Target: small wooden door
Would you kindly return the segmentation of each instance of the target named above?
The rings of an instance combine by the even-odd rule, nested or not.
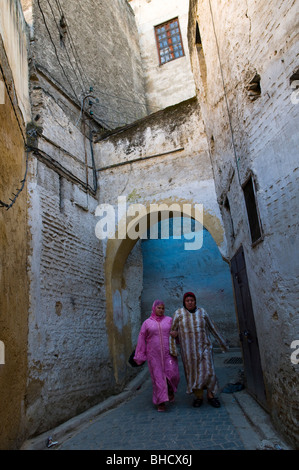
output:
[[[238,320],[240,338],[243,352],[244,368],[248,390],[263,407],[267,408],[267,404],[263,376],[261,365],[259,349],[251,298],[248,282],[243,246],[241,247],[231,261],[231,271],[233,282]]]

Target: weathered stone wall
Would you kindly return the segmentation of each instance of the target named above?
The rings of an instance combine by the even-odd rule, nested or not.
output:
[[[148,1],[142,0],[130,0],[130,3],[135,13],[138,30],[141,54],[145,80],[146,92],[146,98],[150,112],[155,112],[159,110],[186,100],[195,96],[195,86],[190,64],[189,52],[187,38],[188,16],[189,0],[153,0]],[[157,47],[154,27],[178,16],[184,51],[184,56],[161,65],[159,63],[159,58]]]
[[[45,0],[32,0],[33,5],[32,16],[33,24],[31,38],[32,52],[36,69],[46,72],[70,96],[81,105],[84,98],[93,87],[93,94],[99,101],[93,100],[92,112],[105,128],[111,129],[133,121],[147,114],[144,96],[143,74],[140,56],[137,31],[134,14],[126,0],[108,0],[101,2],[90,0],[82,2],[76,2],[64,0],[57,2],[49,2]],[[29,17],[30,7],[26,1],[24,5]],[[89,98],[85,103],[88,109]]]
[[[37,73],[31,84],[31,99],[33,120],[29,129],[30,160],[28,189],[29,201],[28,221],[31,239],[29,254],[30,297],[28,347],[28,383],[26,401],[27,437],[43,432],[85,410],[115,391],[115,383],[107,343],[107,330],[105,320],[105,301],[103,259],[100,245],[94,234],[95,219],[94,212],[97,205],[97,185],[92,156],[91,130],[100,128],[86,116],[80,117],[80,109],[62,90],[57,88],[46,74]]]
[[[0,369],[0,449],[16,449],[23,439],[24,402],[26,383],[27,361],[28,279],[27,272],[27,197],[26,182],[22,192],[22,181],[26,173],[25,128],[27,121],[30,117],[28,82],[26,27],[19,2],[11,0],[2,0],[0,8],[0,197],[0,340],[4,346],[4,358],[1,358]]]
[[[191,0],[189,42],[194,73],[213,164],[218,202],[222,208],[226,233],[228,237],[228,252],[230,260],[242,243],[244,248],[269,408],[276,424],[291,440],[296,441],[298,399],[294,391],[298,385],[298,366],[291,363],[291,343],[299,336],[297,295],[298,273],[296,233],[298,221],[295,196],[298,185],[298,116],[299,106],[294,99],[294,74],[299,67],[296,57],[298,46],[296,38],[298,27],[295,1],[282,1],[228,2],[217,0],[207,2]],[[242,187],[251,172],[255,181],[257,205],[261,220],[263,236],[259,244],[252,245]],[[196,20],[199,27],[201,43],[196,46]],[[230,216],[223,205],[227,196],[230,204]],[[253,82],[259,80],[260,90]],[[232,234],[231,216],[234,228]]]
[[[93,213],[97,200],[74,183],[63,177],[43,162],[34,158],[31,163],[31,178],[29,188],[30,200],[29,221],[32,237],[30,263],[31,291],[29,318],[29,339],[27,407],[28,435],[40,433],[68,419],[100,401],[113,391],[114,384],[107,344],[107,334],[105,320],[105,300],[102,255],[98,241],[94,234],[94,218]]]

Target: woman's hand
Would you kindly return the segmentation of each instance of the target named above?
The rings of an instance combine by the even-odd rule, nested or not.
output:
[[[170,334],[173,338],[176,338],[178,336],[178,332],[176,331],[171,331]]]

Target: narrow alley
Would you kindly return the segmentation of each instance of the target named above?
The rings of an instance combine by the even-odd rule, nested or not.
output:
[[[22,450],[31,450],[98,450],[171,451],[177,454],[183,451],[193,452],[199,450],[238,450],[291,450],[273,428],[269,416],[244,389],[233,392],[242,381],[242,363],[241,352],[236,349],[224,354],[216,352],[214,356],[217,375],[219,381],[221,408],[215,409],[205,401],[199,409],[192,407],[193,398],[185,393],[185,380],[181,361],[180,366],[181,380],[174,404],[169,404],[165,413],[158,413],[152,403],[152,388],[147,366],[143,366],[142,370],[120,396],[115,396],[55,429],[25,443]],[[51,437],[53,444],[49,446],[49,437]]]
[[[299,121],[298,2],[287,0],[224,1],[216,0],[0,0],[0,450],[19,451],[20,458],[32,459],[27,449],[51,452],[49,460],[62,458],[61,450],[99,450],[99,457],[160,452],[194,456],[203,451],[234,453],[230,465],[246,465],[246,451],[261,450],[260,455],[287,455],[280,449],[299,450],[299,354],[298,253]],[[158,413],[152,402],[152,386],[147,364],[136,371],[127,363],[145,320],[150,316],[154,299],[163,299],[166,315],[174,319],[186,292],[194,292],[200,308],[206,311],[230,349],[226,355],[214,350],[222,407],[215,409],[205,400],[199,409],[192,406],[193,398],[187,394],[183,366],[177,395],[164,413]],[[209,381],[215,377],[207,367]]]

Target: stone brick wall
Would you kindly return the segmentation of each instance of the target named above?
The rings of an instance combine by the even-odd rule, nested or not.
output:
[[[105,312],[104,263],[102,249],[94,233],[95,223],[94,212],[97,205],[98,188],[92,156],[92,130],[100,128],[95,122],[80,114],[80,107],[54,83],[46,72],[38,71],[31,82],[31,99],[33,120],[28,130],[30,151],[29,182],[28,186],[29,204],[28,218],[30,238],[29,260],[30,296],[28,345],[28,383],[26,399],[26,428],[27,436],[41,433],[94,405],[116,390],[107,340],[107,329]]]

